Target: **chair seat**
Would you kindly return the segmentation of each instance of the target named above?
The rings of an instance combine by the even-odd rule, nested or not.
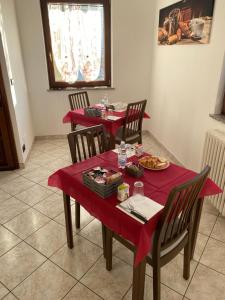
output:
[[[132,134],[132,130],[129,130],[128,133],[128,137],[126,137],[126,142],[128,143],[133,140],[135,140],[139,138],[139,134],[137,132],[133,133]],[[117,131],[115,139],[117,144],[121,142],[122,139],[123,127],[120,127]]]
[[[178,246],[187,235],[188,233],[188,231],[185,231],[180,237],[179,239],[170,246],[160,252],[160,257],[162,257],[169,253],[170,252]],[[147,255],[151,258],[152,258],[152,254],[151,252]]]

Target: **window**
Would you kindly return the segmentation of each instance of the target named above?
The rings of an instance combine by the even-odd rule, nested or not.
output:
[[[77,88],[84,87],[111,86],[111,64],[110,21],[110,0],[41,0],[41,5],[42,15],[46,52],[50,89],[61,89],[69,87],[75,87]]]

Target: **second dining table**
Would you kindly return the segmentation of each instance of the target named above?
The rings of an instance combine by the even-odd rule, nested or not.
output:
[[[105,118],[99,117],[92,117],[85,115],[84,109],[82,107],[81,109],[73,110],[69,111],[63,118],[63,123],[73,123],[81,125],[87,127],[103,124],[105,127],[110,136],[110,148],[113,149],[115,148],[115,137],[117,132],[119,128],[123,126],[125,119],[126,113],[126,109],[122,111],[112,111],[106,112],[106,116]],[[146,113],[144,113],[144,118],[149,120],[150,116]],[[96,107],[98,107],[97,104]],[[107,117],[110,116],[109,118]]]
[[[117,163],[117,155],[114,151],[109,151],[84,161],[59,170],[49,177],[48,185],[59,188],[63,191],[64,198],[64,207],[66,224],[67,242],[69,248],[73,248],[73,234],[71,214],[70,197],[75,199],[93,216],[103,223],[102,224],[121,236],[134,244],[137,249],[134,264],[134,271],[138,273],[142,261],[151,250],[152,237],[157,225],[161,212],[159,212],[155,215],[144,225],[117,208],[118,201],[116,195],[103,199],[86,187],[83,183],[82,176],[83,172],[88,169],[100,166],[107,169],[118,169]],[[178,165],[171,163],[168,169],[161,171],[157,171],[145,170],[144,175],[141,179],[144,184],[144,194],[158,203],[164,206],[166,203],[168,195],[172,188],[194,177],[196,173]],[[205,196],[214,195],[220,193],[221,189],[211,180],[207,179],[197,204],[195,223],[195,231],[193,232],[192,257],[194,252],[197,235],[203,202]],[[123,181],[129,184],[131,188],[131,195],[133,185],[136,179],[123,173]],[[136,163],[137,157],[133,156],[128,159]],[[134,283],[133,289],[140,288]]]

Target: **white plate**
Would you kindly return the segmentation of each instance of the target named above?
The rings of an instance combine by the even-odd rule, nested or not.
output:
[[[144,166],[139,160],[139,163],[143,168],[154,171],[159,171],[167,169],[170,165],[170,162],[165,159],[166,158],[158,157],[163,163],[165,161],[166,164],[163,166],[159,168],[153,168]],[[144,158],[143,156],[142,160]]]

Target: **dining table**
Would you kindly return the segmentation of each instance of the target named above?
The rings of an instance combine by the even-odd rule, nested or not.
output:
[[[101,167],[108,169],[118,170],[118,160],[117,155],[113,150],[97,155],[91,158],[76,164],[60,169],[50,176],[48,180],[49,186],[60,188],[63,192],[64,209],[66,224],[67,243],[69,248],[73,248],[73,233],[71,213],[70,196],[74,199],[92,215],[99,220],[102,224],[133,244],[136,248],[134,263],[134,271],[138,275],[141,271],[141,263],[151,250],[152,244],[152,238],[158,222],[163,211],[157,213],[144,224],[138,221],[122,211],[117,206],[119,202],[116,194],[104,199],[83,184],[83,172],[90,168]],[[159,171],[145,169],[143,177],[141,179],[144,185],[144,195],[165,207],[168,196],[172,188],[185,182],[195,176],[195,172],[179,165],[170,162],[169,168]],[[196,206],[196,212],[194,228],[192,240],[192,259],[194,253],[202,208],[205,197],[217,194],[222,192],[220,188],[210,179],[208,178],[202,190]],[[123,181],[130,185],[130,194],[132,195],[134,183],[137,179],[129,175],[123,171]],[[127,160],[136,163],[139,158],[134,155]],[[140,282],[133,282],[133,289],[140,289]]]
[[[104,118],[102,117],[92,117],[85,114],[85,110],[86,109],[82,108],[80,109],[72,110],[67,113],[63,118],[63,123],[73,123],[81,125],[87,127],[103,124],[105,126],[106,130],[109,134],[110,138],[110,149],[114,149],[115,147],[115,137],[118,131],[124,124],[125,119],[126,115],[126,109],[120,111],[110,110],[106,111]],[[144,115],[144,119],[150,119],[150,117],[145,111]],[[99,108],[102,106],[96,105],[92,107],[95,107]]]

